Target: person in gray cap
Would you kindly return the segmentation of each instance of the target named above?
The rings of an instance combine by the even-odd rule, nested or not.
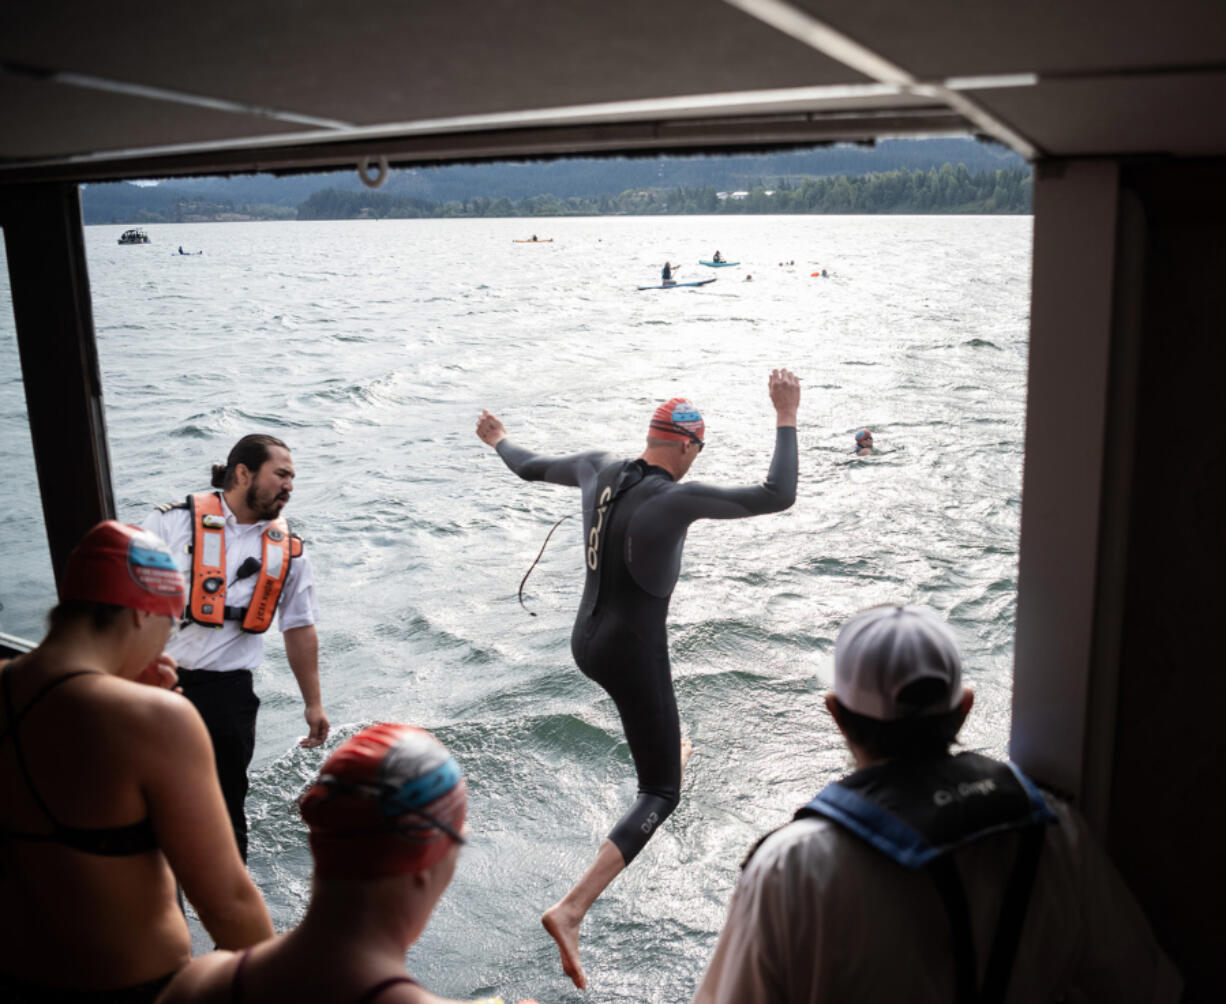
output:
[[[1070,1000],[1172,1002],[1180,998],[1182,979],[1157,944],[1139,907],[1076,811],[1036,787],[1016,766],[973,753],[950,754],[950,748],[973,703],[952,633],[941,617],[924,606],[881,606],[858,613],[843,626],[836,641],[834,686],[825,702],[859,769],[822,790],[791,822],[761,840],[746,860],[715,951],[695,998],[696,1004],[841,1001],[981,1002]]]

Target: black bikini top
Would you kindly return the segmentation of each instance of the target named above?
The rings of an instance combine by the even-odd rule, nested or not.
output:
[[[44,685],[19,713],[14,713],[9,672],[0,673],[5,712],[9,727],[0,734],[0,744],[11,737],[18,766],[32,797],[51,824],[51,833],[26,833],[0,828],[0,839],[59,843],[81,852],[104,856],[126,856],[145,853],[158,848],[151,820],[147,818],[135,823],[115,827],[81,828],[67,826],[56,819],[34,785],[28,769],[19,738],[19,726],[27,714],[56,687],[76,677],[88,675],[93,671],[76,671],[57,678]]]

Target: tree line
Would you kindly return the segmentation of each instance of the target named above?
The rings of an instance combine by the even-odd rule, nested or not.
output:
[[[945,164],[938,170],[897,170],[854,176],[846,175],[780,179],[771,186],[761,180],[742,192],[718,192],[714,186],[630,189],[618,195],[556,197],[547,193],[518,199],[482,197],[440,201],[377,191],[347,191],[331,188],[316,192],[298,206],[298,219],[307,220],[370,218],[383,219],[427,218],[698,214],[942,214],[959,213],[1018,214],[1031,212],[1032,179],[1029,167],[1015,167],[970,173],[964,164]]]

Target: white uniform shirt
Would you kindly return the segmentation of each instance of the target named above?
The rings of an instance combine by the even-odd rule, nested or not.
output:
[[[189,623],[168,643],[167,650],[183,668],[205,670],[255,670],[263,660],[263,635],[243,632],[237,621],[226,620],[221,628]],[[262,558],[262,535],[270,521],[263,520],[250,524],[240,524],[222,496],[221,507],[225,522],[226,605],[240,607],[248,605],[254,593],[258,574],[235,581],[238,569],[248,557]],[[278,605],[278,626],[282,632],[316,623],[318,614],[311,568],[306,552],[293,560]],[[175,508],[166,512],[154,511],[143,521],[143,528],[156,534],[166,542],[190,584],[193,557],[189,550],[194,535],[189,508]]]
[[[947,1003],[955,999],[955,969],[947,914],[929,874],[907,871],[828,819],[807,818],[790,823],[764,841],[745,869],[731,901],[727,919],[694,1004],[741,1004],[893,1001]],[[1076,813],[1049,797],[1059,822],[1049,825],[1006,997],[1013,1004],[1062,1001],[1177,1002],[1183,985],[1178,974],[1154,940],[1146,919],[1114,868]],[[978,987],[982,982],[1005,883],[1019,842],[1016,834],[986,839],[957,853],[956,862],[966,890],[975,941]]]

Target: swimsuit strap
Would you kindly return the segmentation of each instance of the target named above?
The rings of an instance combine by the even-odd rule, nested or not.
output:
[[[242,978],[244,969],[252,948],[248,947],[240,952],[237,964],[234,970],[231,982],[231,1004],[242,1004],[243,1000]]]
[[[14,714],[11,690],[10,672],[0,673],[0,680],[3,684],[3,695],[8,727],[0,736],[0,743],[11,736],[18,767],[33,798],[43,813],[57,830],[63,827],[52,813],[35,786],[31,777],[18,736],[18,727],[26,715],[48,694],[63,683],[80,676],[94,674],[98,671],[78,670],[54,679],[45,684],[23,708],[19,713]]]
[[[407,983],[416,985],[417,981],[406,975],[386,979],[369,988],[354,1004],[370,1004],[386,989],[394,985]]]
[[[17,727],[26,714],[51,691],[61,684],[79,676],[97,674],[97,670],[78,670],[53,679],[43,686],[18,714],[14,715],[10,681],[11,670],[0,673],[0,680],[3,684],[3,696],[8,727],[0,732],[0,742],[4,741]]]

